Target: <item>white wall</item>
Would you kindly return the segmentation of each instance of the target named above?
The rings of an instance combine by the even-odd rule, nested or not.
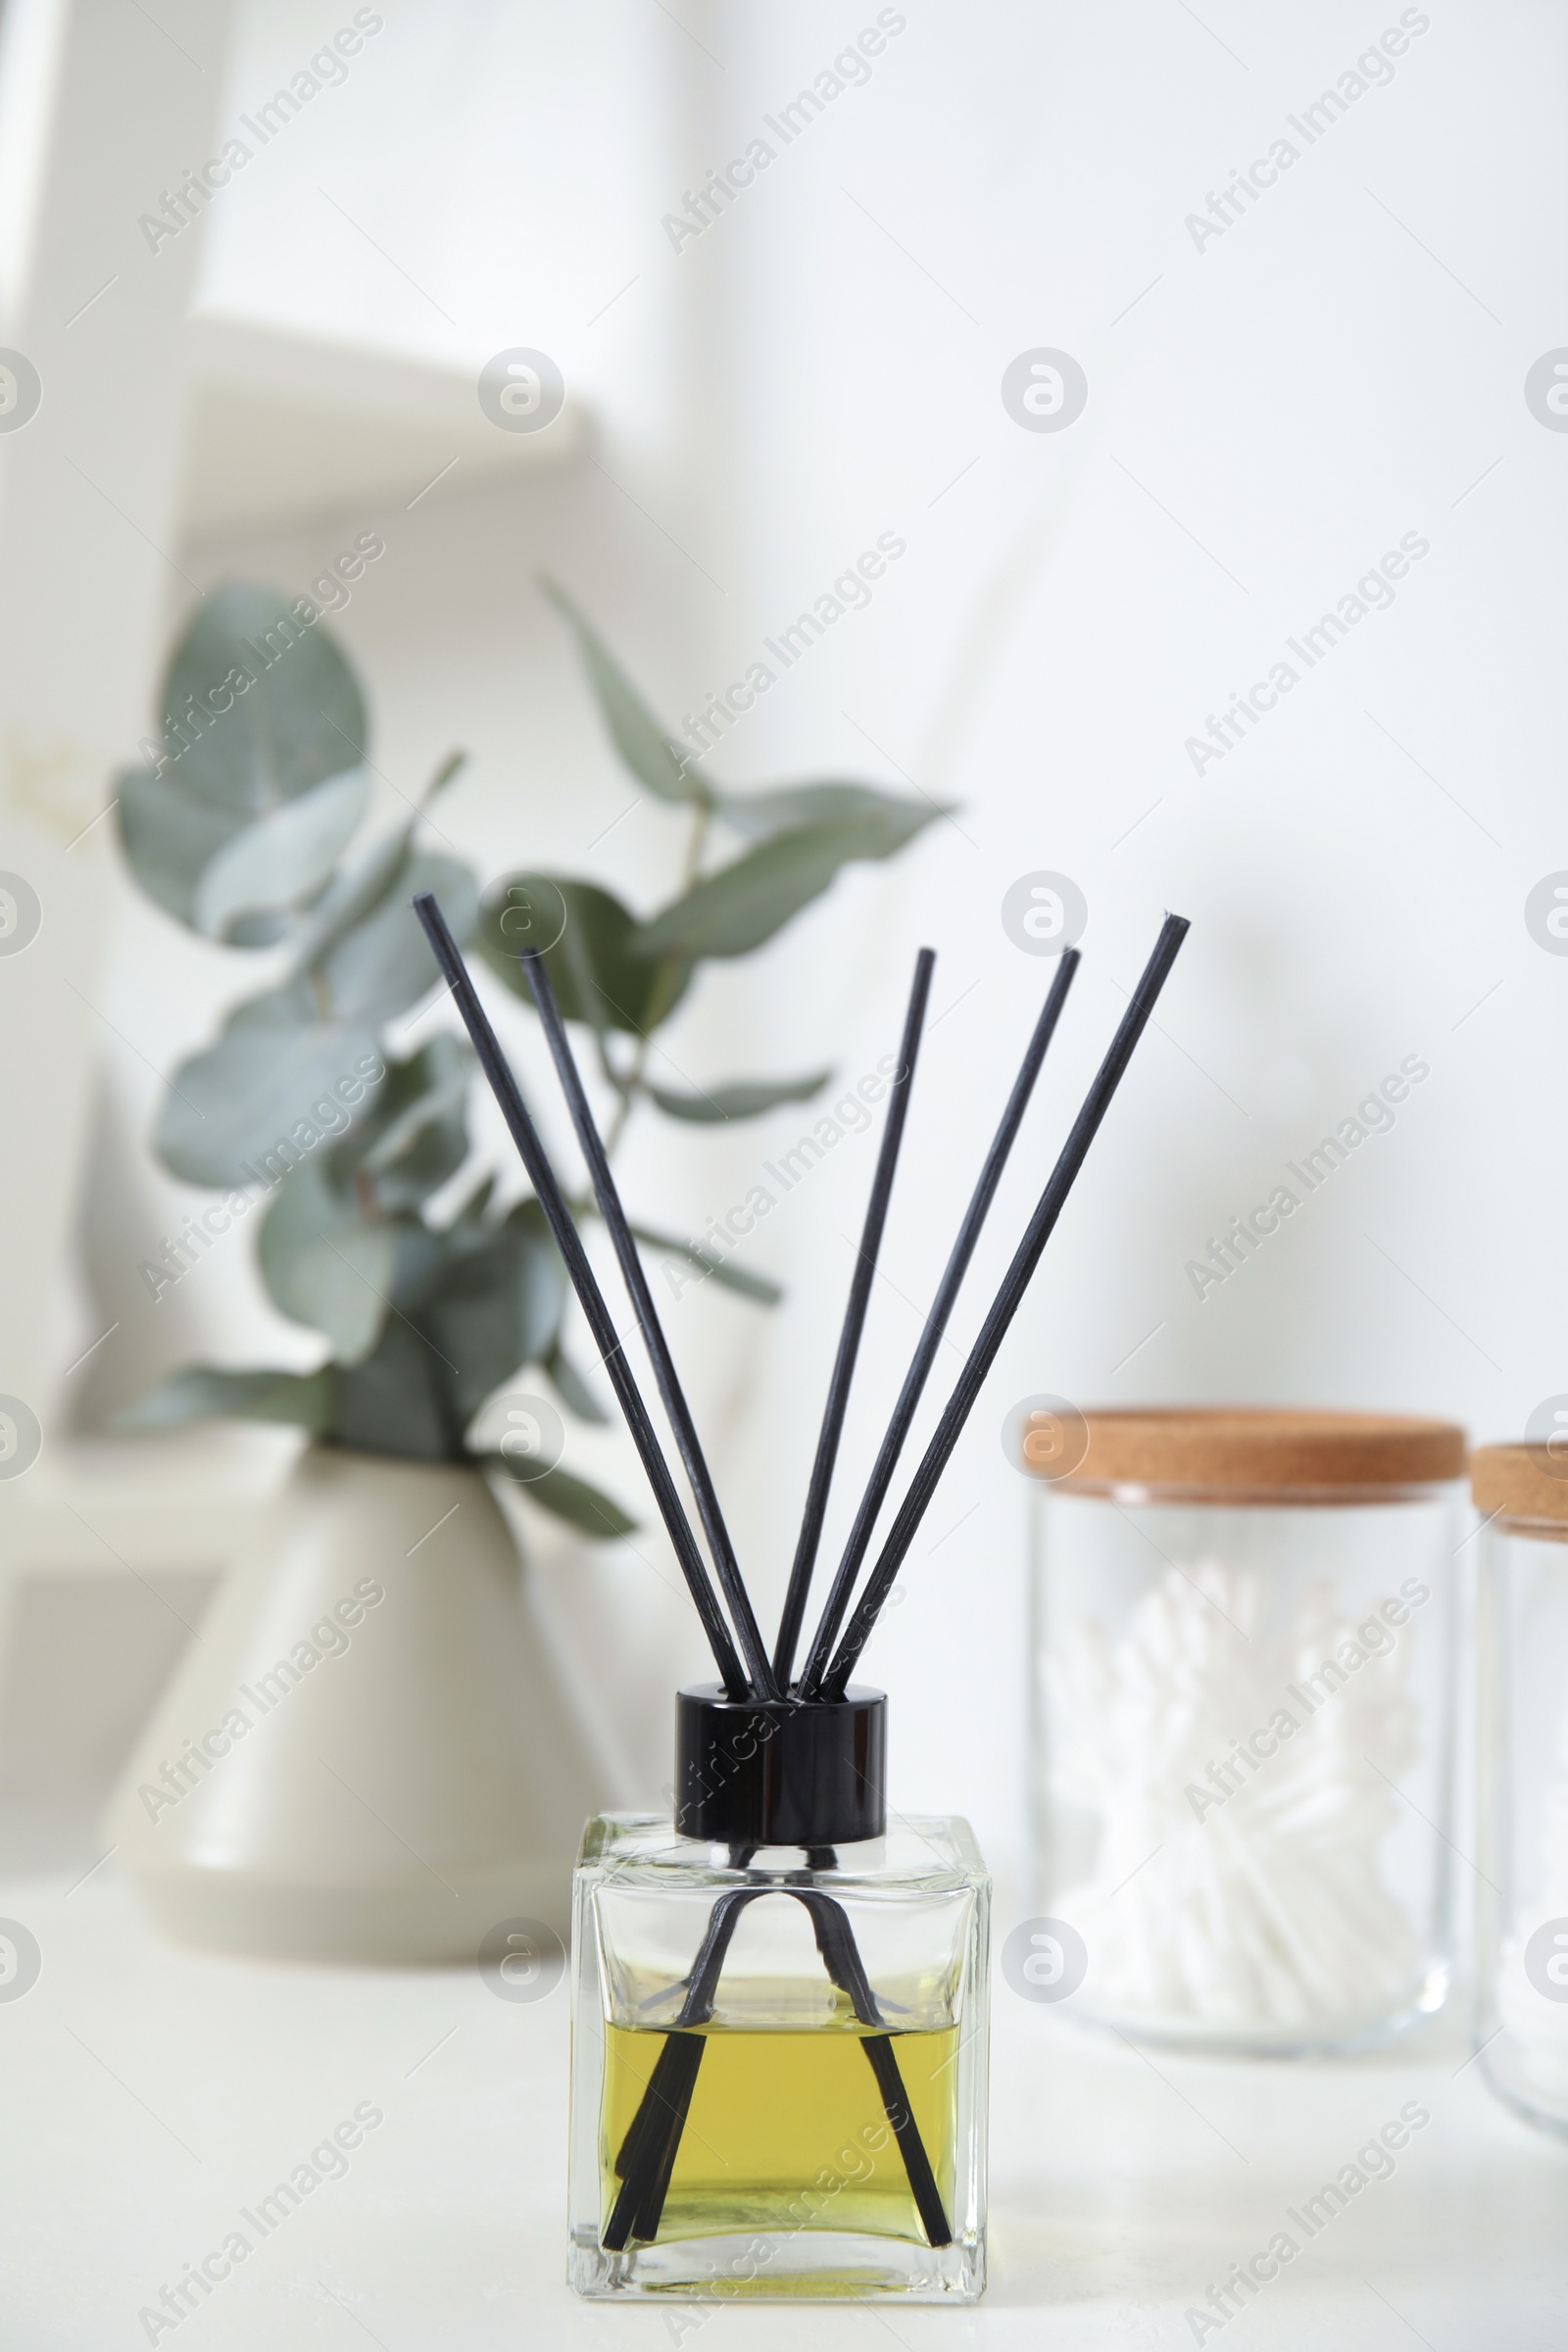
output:
[[[213,213],[203,283],[210,303],[471,365],[517,340],[551,349],[601,419],[596,459],[570,479],[498,495],[442,490],[410,514],[344,516],[283,541],[197,551],[200,566],[302,582],[347,527],[381,526],[389,548],[340,624],[373,698],[378,760],[405,791],[455,739],[476,757],[443,822],[489,873],[524,861],[586,867],[645,905],[673,883],[676,827],[645,805],[590,849],[629,798],[531,577],[543,563],[567,577],[666,713],[723,683],[883,530],[908,553],[737,730],[721,770],[735,782],[818,772],[913,782],[961,806],[892,869],[859,869],[762,957],[710,975],[667,1041],[681,1069],[721,1078],[833,1061],[854,1077],[893,1043],[915,946],[940,950],[934,1010],[845,1459],[865,1463],[1050,969],[1011,947],[998,906],[1017,874],[1065,869],[1090,902],[1085,967],[958,1325],[968,1334],[1168,904],[1195,923],[1168,994],[955,1464],[870,1662],[895,1691],[895,1777],[907,1808],[965,1808],[1004,1859],[1019,1834],[1024,1496],[1000,1448],[1006,1406],[1036,1389],[1090,1400],[1285,1399],[1444,1411],[1498,1438],[1560,1386],[1560,1037],[1568,968],[1525,934],[1526,892],[1567,858],[1555,662],[1566,444],[1526,412],[1525,369],[1562,337],[1564,24],[1541,5],[1431,8],[1389,83],[1359,100],[1226,234],[1197,247],[1183,220],[1401,16],[1340,6],[1296,21],[1253,6],[916,7],[874,64],[704,233],[674,253],[660,220],[877,17],[875,8],[682,8],[681,22],[627,2],[584,13],[470,5],[399,15]],[[791,1290],[774,1319],[708,1290],[670,1313],[758,1586],[779,1592],[874,1147],[843,1145],[749,1247]],[[1431,1076],[1244,1270],[1200,1300],[1183,1266],[1408,1054]],[[645,1213],[699,1227],[808,1123],[790,1112],[722,1138],[646,1126],[626,1152],[625,1190]],[[126,903],[115,953],[128,1035],[162,1067],[211,1028],[220,959]],[[1198,776],[1184,744],[1408,532],[1431,552],[1241,746]],[[574,1638],[624,1713],[640,1677],[699,1654],[672,1599],[636,1559],[601,1563],[579,1580]],[[201,1347],[243,1361],[285,1341],[234,1260],[139,1327],[147,1364]],[[1089,372],[1088,411],[1060,435],[1020,431],[998,395],[1006,362],[1033,345],[1064,346]],[[234,109],[251,105],[350,12],[253,9],[230,81]],[[646,1785],[662,1778],[664,1690],[624,1718]],[[156,1084],[128,1054],[112,1068],[119,1128],[144,1124]],[[142,1169],[122,1211],[118,1265],[171,1190]],[[637,1492],[619,1441],[578,1452]],[[398,268],[322,204],[324,186]]]

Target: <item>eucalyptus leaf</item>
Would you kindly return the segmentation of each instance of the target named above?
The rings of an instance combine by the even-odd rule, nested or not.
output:
[[[237,1007],[217,1043],[184,1062],[174,1074],[155,1127],[154,1146],[169,1171],[188,1182],[226,1188],[257,1182],[274,1184],[325,1139],[342,1133],[384,1068],[368,1022],[319,1022],[309,988],[295,983]]]
[[[565,1351],[558,1334],[555,1344],[540,1360],[562,1399],[578,1418],[600,1425],[609,1425],[612,1418]]]
[[[122,844],[137,882],[154,902],[188,927],[196,928],[195,895],[208,866],[244,826],[243,817],[191,792],[170,766],[162,775],[146,769],[124,770],[116,779],[117,823]]]
[[[325,1234],[296,1260],[294,1268],[295,1319],[321,1331],[331,1346],[336,1363],[350,1366],[364,1360],[378,1340],[388,1312],[387,1291],[395,1263],[394,1242],[385,1222],[357,1221],[333,1233]]]
[[[411,861],[413,836],[417,820],[414,817],[375,844],[352,872],[335,877],[296,938],[294,969],[298,976],[319,967],[329,954],[396,891]]]
[[[888,858],[941,812],[934,805],[889,802],[882,809],[830,818],[773,838],[694,886],[692,890],[641,926],[632,943],[645,956],[676,951],[698,957],[723,958],[749,954],[768,941],[806,906],[824,893],[846,862]]]
[[[330,1416],[330,1380],[327,1368],[306,1376],[279,1369],[234,1370],[199,1365],[181,1368],[138,1403],[117,1416],[117,1426],[145,1431],[172,1427],[196,1419],[242,1418],[299,1424],[318,1435],[328,1429]]]
[[[386,1211],[416,1208],[455,1173],[467,1155],[466,1100],[475,1062],[467,1047],[443,1031],[412,1056],[392,1061],[367,1117],[333,1150],[332,1180],[340,1187],[368,1186],[377,1206]]]
[[[493,1171],[481,1178],[472,1191],[464,1200],[455,1213],[452,1221],[453,1229],[482,1220],[495,1189],[496,1177]]]
[[[722,1286],[762,1304],[776,1304],[784,1295],[781,1287],[770,1280],[740,1267],[694,1241],[685,1240],[635,1224],[632,1228],[636,1238],[665,1252],[682,1258],[706,1276],[710,1276]]]
[[[430,947],[410,901],[424,890],[434,895],[459,945],[467,944],[478,922],[478,893],[469,867],[444,856],[415,851],[399,873],[395,895],[390,892],[313,967],[324,984],[337,1020],[363,1019],[378,1027],[410,1008],[437,985],[440,977]]]
[[[529,1476],[525,1482],[513,1477],[505,1457],[496,1453],[481,1457],[483,1466],[508,1478],[508,1482],[533,1501],[591,1538],[604,1541],[620,1539],[634,1532],[638,1525],[613,1499],[585,1481],[558,1466]]]
[[[360,1365],[328,1367],[331,1391],[330,1430],[337,1443],[364,1451],[410,1459],[442,1461],[462,1459],[462,1424],[456,1417],[448,1391],[446,1369],[431,1343],[405,1319],[390,1316],[375,1348]]]
[[[414,1319],[446,1280],[456,1247],[454,1236],[425,1224],[417,1214],[405,1214],[392,1219],[395,1248],[395,1258],[391,1297],[393,1307],[400,1314]]]
[[[714,1124],[759,1116],[779,1104],[809,1100],[825,1086],[833,1074],[831,1067],[794,1080],[735,1082],[695,1095],[679,1094],[645,1081],[645,1091],[665,1114],[693,1124]]]
[[[928,815],[950,812],[929,801],[911,800],[855,782],[821,781],[742,794],[723,792],[714,794],[715,810],[731,828],[747,838],[760,841],[834,818],[875,816],[888,812],[915,812],[923,807]]]
[[[564,592],[549,578],[542,581],[543,591],[575,632],[592,685],[617,750],[630,771],[661,800],[677,803],[707,802],[708,787],[691,763],[693,755],[676,743],[655,718],[610,652]]]
[[[414,1318],[443,1360],[443,1380],[461,1423],[467,1424],[494,1393],[528,1363],[540,1361],[556,1338],[564,1301],[565,1276],[535,1200],[521,1202],[500,1225],[485,1229],[479,1239],[449,1251],[440,1281],[432,1287]]]
[[[166,747],[189,792],[245,818],[255,817],[362,761],[367,740],[366,712],[353,673],[322,626],[319,613],[309,598],[288,599],[268,588],[230,583],[209,592],[176,649],[164,683],[161,710]]]
[[[565,927],[542,956],[564,1019],[641,1037],[666,1018],[690,985],[692,958],[678,954],[648,956],[633,944],[639,932],[638,918],[612,894],[592,883],[525,871],[502,877],[486,897],[479,935],[480,950],[492,967],[526,1004],[532,1001],[507,915],[515,905],[558,899],[564,904]]]
[[[302,1162],[280,1185],[263,1219],[259,1242],[259,1267],[272,1302],[291,1319],[323,1332],[339,1364],[357,1364],[373,1349],[388,1314],[397,1244],[386,1220],[366,1220],[331,1183],[324,1153]]]
[[[232,836],[208,865],[193,898],[196,925],[211,938],[228,941],[241,918],[277,914],[305,905],[321,890],[363,817],[368,794],[368,775],[363,768],[333,777],[274,809]]]
[[[436,1126],[446,1126],[466,1107],[468,1088],[476,1065],[472,1056],[464,1054],[455,1040],[442,1033],[424,1051],[433,1061],[442,1048],[451,1048],[454,1066],[447,1075],[416,1096],[385,1127],[365,1155],[364,1164],[368,1172],[378,1177],[397,1165]],[[401,1072],[411,1065],[396,1065]]]
[[[398,889],[411,864],[413,840],[422,813],[463,768],[467,755],[457,751],[448,756],[436,771],[414,814],[371,849],[353,872],[337,878],[324,895],[297,943],[295,970],[299,974],[319,965],[337,944]]]

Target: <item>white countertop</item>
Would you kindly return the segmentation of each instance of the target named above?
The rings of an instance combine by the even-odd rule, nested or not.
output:
[[[0,2338],[8,2352],[108,2352],[150,2340],[137,2315],[364,2102],[384,2116],[351,2156],[184,2320],[156,2338],[190,2352],[380,2344],[385,2352],[670,2345],[673,2310],[578,2303],[564,2285],[564,2191],[568,2014],[564,1983],[533,2006],[496,1999],[473,1970],[315,1970],[207,1958],[157,1943],[110,1862],[68,1894],[64,1878],[0,1884],[0,1914],[28,1926],[43,1951],[40,1979],[23,1998],[0,2003]],[[1260,2352],[1396,2352],[1423,2341],[1435,2352],[1559,2352],[1568,2336],[1568,2146],[1516,2122],[1486,2091],[1455,2015],[1391,2055],[1353,2062],[1235,2064],[1142,2056],[1018,1999],[999,1981],[994,2001],[991,2288],[977,2309],[707,2307],[703,2347],[1013,2346],[1192,2345],[1186,2309],[1291,2222],[1287,2218],[1411,2099],[1430,2110],[1431,2125],[1246,2308],[1201,2340]]]

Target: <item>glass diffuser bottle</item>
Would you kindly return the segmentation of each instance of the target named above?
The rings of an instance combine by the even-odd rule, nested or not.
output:
[[[588,1824],[576,1876],[574,1921],[570,2280],[581,2294],[754,2299],[887,2294],[928,2301],[972,2301],[984,2290],[989,1880],[966,1822],[955,1819],[885,1821],[885,1696],[858,1687],[824,1705],[729,1699],[716,1684],[680,1692],[675,1816],[605,1815]]]
[[[777,1639],[765,1646],[569,1044],[544,950],[519,956],[710,1548],[705,1562],[560,1184],[451,932],[429,893],[414,905],[529,1176],[637,1450],[721,1678],[678,1693],[674,1816],[610,1815],[590,1821],[575,1875],[570,2281],[585,2296],[975,2300],[984,2289],[988,1878],[966,1823],[956,1819],[886,1821],[886,1697],[850,1680],[1189,928],[1169,915],[879,1550],[857,1592],[872,1532],[1079,959],[1062,954],[914,1352],[798,1679],[794,1665],[905,1121],[935,957],[921,949]]]

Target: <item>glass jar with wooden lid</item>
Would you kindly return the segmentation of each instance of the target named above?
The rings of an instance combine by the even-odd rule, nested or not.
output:
[[[1495,2092],[1526,2117],[1568,2135],[1568,1429],[1532,1445],[1480,1447],[1472,1458],[1472,1494],[1485,1522],[1479,1604],[1477,2037],[1481,2070]]]
[[[1449,1982],[1455,1483],[1464,1463],[1464,1432],[1446,1421],[1345,1412],[1213,1407],[1088,1412],[1046,1398],[1017,1409],[1010,1434],[1018,1466],[1042,1481],[1032,1578],[1034,1938],[1046,1998],[1058,1983],[1072,2012],[1153,2043],[1286,2055],[1363,2046],[1382,2040],[1443,2005]]]

